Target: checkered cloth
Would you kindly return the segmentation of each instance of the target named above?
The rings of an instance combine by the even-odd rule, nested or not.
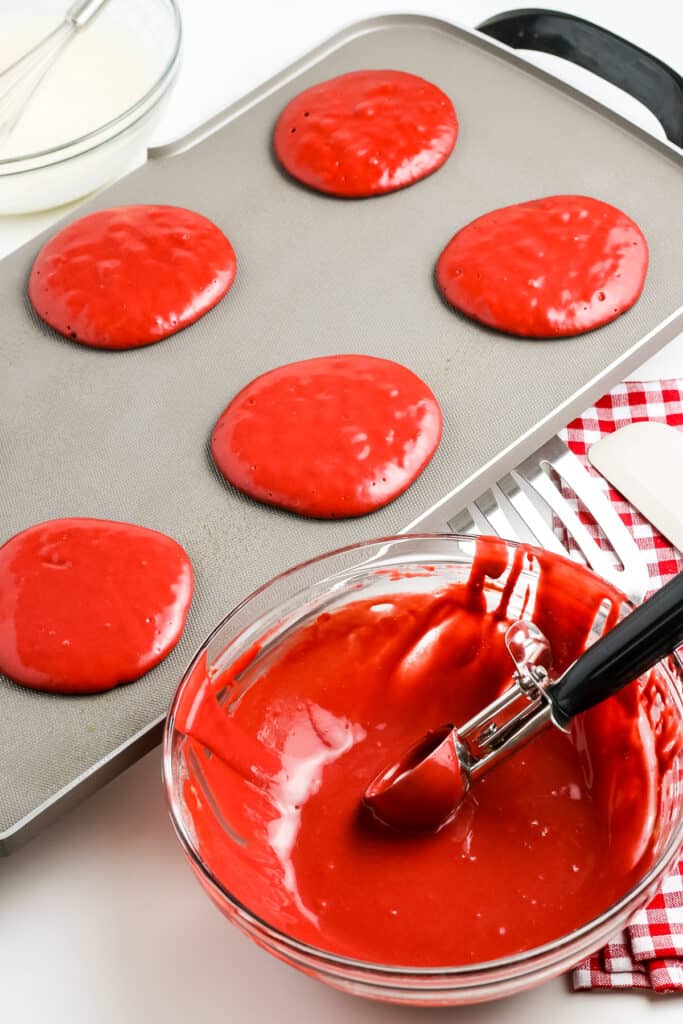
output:
[[[601,989],[645,989],[660,992],[683,992],[683,849],[678,863],[646,908],[636,914],[624,932],[573,971],[574,990]],[[604,435],[630,423],[646,420],[663,422],[683,429],[683,379],[644,383],[626,382],[616,387],[592,408],[571,423],[560,435],[582,462],[611,501],[643,552],[649,569],[652,593],[683,569],[683,556],[589,465],[586,456],[588,449]],[[566,497],[597,542],[605,548],[604,539],[593,520],[570,493]],[[573,542],[565,535],[562,539],[571,550]]]

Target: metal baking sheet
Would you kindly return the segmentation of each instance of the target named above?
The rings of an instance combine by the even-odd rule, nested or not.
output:
[[[25,296],[28,270],[45,237],[38,238],[4,261],[0,269],[0,520],[3,539],[39,520],[76,515],[123,519],[165,531],[183,543],[196,566],[197,590],[186,633],[173,655],[139,682],[101,695],[75,698],[31,692],[0,679],[0,852],[7,853],[64,807],[97,787],[158,740],[162,718],[185,665],[203,638],[237,601],[286,566],[341,544],[400,531],[415,523],[441,530],[452,511],[525,455],[683,327],[683,208],[681,155],[496,44],[472,32],[422,17],[395,16],[354,25],[178,144],[153,151],[146,165],[87,203],[73,217],[110,205],[151,201],[189,206],[213,219],[232,239],[240,261],[237,280],[228,298],[202,320],[160,345],[117,354],[93,350],[63,340],[35,318]],[[258,505],[225,485],[211,465],[206,444],[214,421],[230,398],[254,376],[284,361],[351,351],[398,359],[423,377],[439,397],[446,420],[443,441],[435,459],[413,487],[390,506],[362,519],[332,522],[310,521]],[[593,194],[623,208],[641,224],[652,250],[645,292],[635,308],[613,323],[583,337],[551,342],[523,341],[491,332],[447,309],[433,286],[433,267],[440,249],[459,226],[492,207],[563,191]],[[452,96],[462,125],[456,149],[442,171],[407,190],[371,200],[347,201],[318,195],[295,184],[278,169],[269,150],[272,126],[283,105],[303,87],[345,71],[369,67],[394,67],[426,76]]]

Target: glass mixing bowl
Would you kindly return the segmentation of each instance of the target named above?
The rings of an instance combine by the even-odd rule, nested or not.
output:
[[[186,672],[172,704],[165,727],[163,769],[173,825],[191,865],[210,898],[231,921],[269,952],[304,972],[343,991],[380,1000],[419,1005],[457,1005],[502,997],[536,985],[570,968],[603,945],[649,899],[683,843],[683,754],[680,750],[660,810],[653,862],[634,886],[618,902],[580,928],[542,946],[503,959],[463,966],[431,968],[387,965],[350,959],[299,941],[268,924],[233,895],[231,877],[222,877],[200,851],[184,794],[191,755],[187,739],[175,726],[177,709],[199,699],[208,671],[214,688],[220,692],[220,676],[260,643],[260,655],[277,656],[278,644],[297,627],[348,602],[399,590],[438,589],[446,583],[465,582],[470,572],[476,544],[474,538],[451,535],[404,535],[360,544],[336,551],[294,568],[264,585],[233,610],[209,637]],[[670,705],[679,727],[683,728],[682,677],[673,658],[659,665]],[[524,617],[525,593],[538,580],[538,564],[532,557],[526,564],[513,591],[509,609],[510,619]],[[217,811],[210,792],[203,791],[203,801],[211,810],[222,843],[239,841]],[[508,568],[499,579],[487,579],[485,588],[493,599],[505,584],[516,545],[508,544]],[[590,571],[568,561],[569,572],[576,572],[577,585],[572,600],[579,600],[581,577]],[[625,615],[631,607],[625,597],[619,614]],[[597,639],[602,622],[597,618],[594,632]],[[245,685],[259,685],[257,673]]]
[[[115,102],[109,105],[109,115],[94,125],[87,111],[83,113],[90,126],[84,131],[46,145],[31,145],[26,152],[16,152],[22,124],[48,90],[52,113],[45,127],[46,138],[53,138],[59,121],[59,82],[55,77],[57,65],[49,72],[7,144],[0,145],[0,214],[16,214],[47,209],[75,200],[116,179],[143,162],[148,141],[161,114],[179,66],[182,34],[180,13],[175,0],[118,0],[105,6],[91,24],[75,37],[59,61],[68,62],[69,71],[77,76],[86,105],[88,84],[96,74],[106,78],[108,90],[115,96],[115,74],[128,76],[127,99],[118,110]],[[15,0],[0,0],[0,71],[60,23],[68,6],[67,0],[34,0],[29,4],[17,4]],[[135,72],[136,88],[130,90],[131,73]],[[95,58],[87,47],[95,47]]]

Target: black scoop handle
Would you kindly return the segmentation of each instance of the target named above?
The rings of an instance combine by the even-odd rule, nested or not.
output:
[[[604,635],[591,647],[546,691],[552,707],[552,718],[556,725],[565,728],[573,717],[610,697],[668,655],[683,642],[683,571],[653,596]]]
[[[660,122],[668,139],[679,147],[683,147],[683,78],[662,61],[623,38],[591,22],[571,14],[542,9],[525,9],[505,12],[488,19],[478,26],[478,30],[513,48],[540,51],[566,59],[592,72],[625,91],[644,104]]]

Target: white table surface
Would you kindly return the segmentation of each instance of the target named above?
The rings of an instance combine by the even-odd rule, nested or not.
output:
[[[508,1000],[459,1010],[401,1010],[340,995],[275,961],[232,928],[209,902],[186,865],[168,821],[160,779],[160,757],[158,749],[0,865],[0,1016],[18,1024],[173,1024],[277,1021],[281,1024],[338,1024],[458,1020],[480,1024],[504,1017],[507,1022],[576,1021],[582,1015],[598,1024],[681,1023],[683,997],[652,997],[641,993],[571,994],[565,977]],[[240,4],[216,0],[181,0],[185,29],[185,57],[179,80],[154,141],[163,142],[183,133],[349,22],[372,14],[402,10],[431,14],[472,26],[494,13],[515,6],[511,0],[469,0],[423,3],[304,0],[253,0]],[[671,0],[584,0],[557,6],[606,25],[683,71],[683,6]],[[652,116],[623,94],[563,62],[540,57],[546,66],[662,135]],[[0,219],[0,254],[10,251],[65,213],[61,212]],[[683,375],[683,334],[633,375],[637,380]]]

